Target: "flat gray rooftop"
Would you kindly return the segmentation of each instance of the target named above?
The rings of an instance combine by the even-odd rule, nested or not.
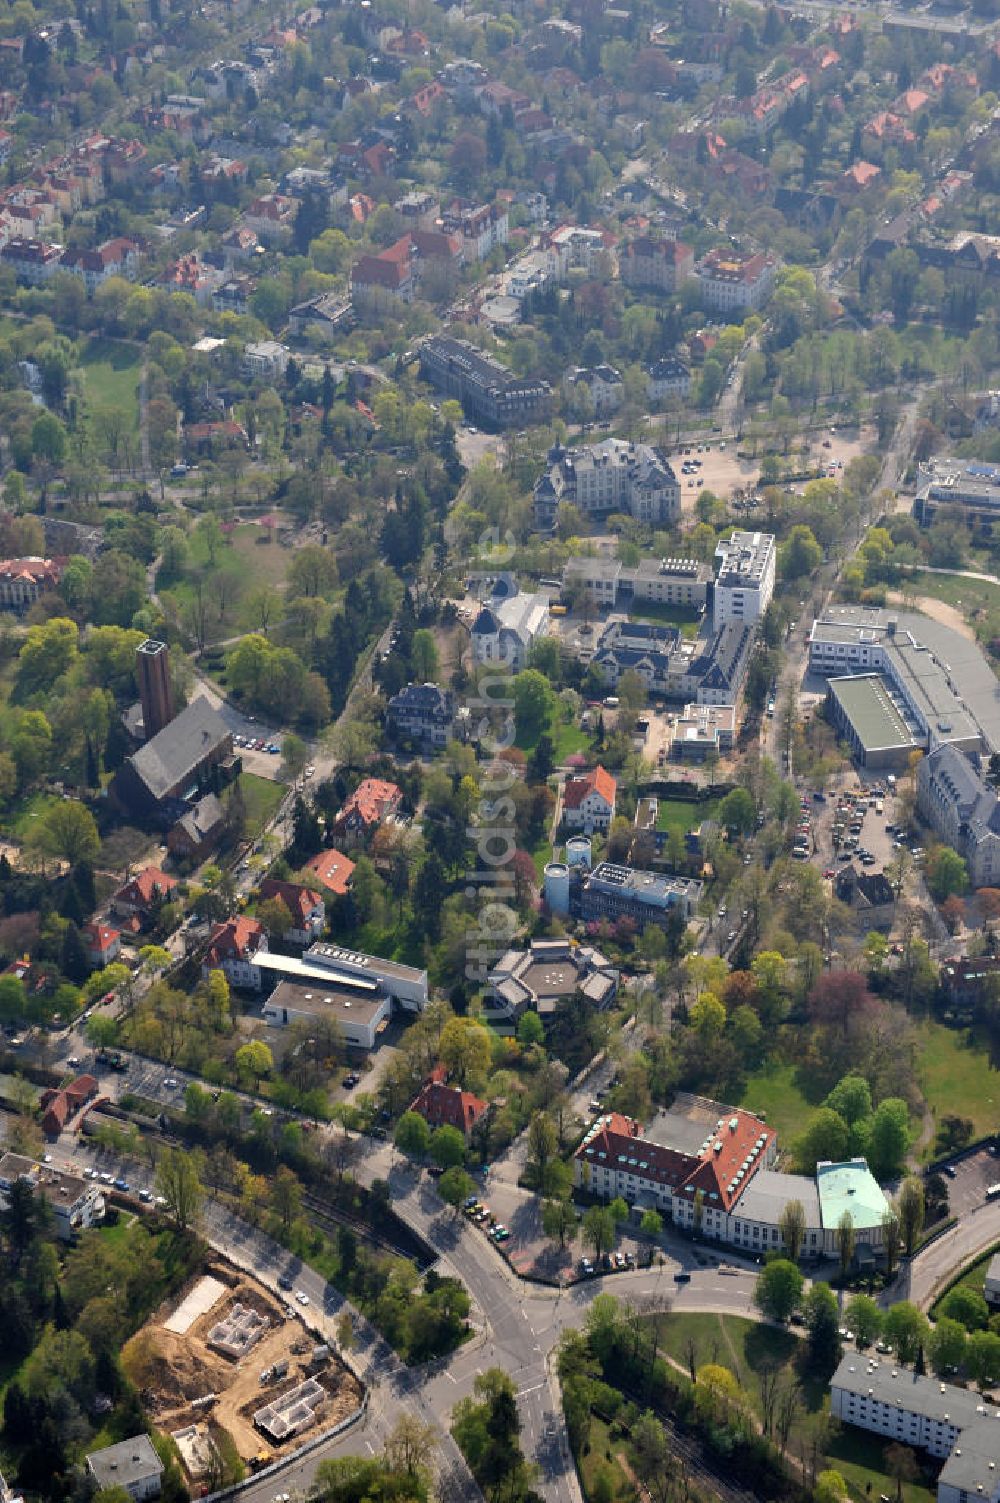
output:
[[[908,725],[891,698],[888,687],[880,674],[861,675],[829,679],[828,687],[866,751],[918,745],[920,739]]]

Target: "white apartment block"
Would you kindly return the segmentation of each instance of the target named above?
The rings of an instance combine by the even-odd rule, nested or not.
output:
[[[729,539],[720,541],[714,551],[717,571],[713,597],[713,623],[717,628],[729,621],[749,623],[759,620],[765,612],[774,592],[776,569],[776,541],[774,535],[759,532],[735,531]]]
[[[937,1503],[997,1503],[1000,1493],[1000,1411],[972,1389],[964,1389],[912,1371],[898,1364],[893,1357],[847,1352],[831,1380],[831,1416],[900,1445],[925,1451],[932,1457],[945,1460],[938,1479]]]
[[[702,301],[707,308],[723,313],[743,313],[759,310],[769,298],[773,289],[777,262],[763,251],[748,256],[730,249],[717,249],[708,253],[696,270],[702,291]]]
[[[558,281],[564,281],[572,269],[582,270],[588,278],[597,277],[610,266],[611,257],[603,232],[564,224],[543,238],[552,273]]]

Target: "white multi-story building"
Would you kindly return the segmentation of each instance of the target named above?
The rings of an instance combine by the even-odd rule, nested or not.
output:
[[[697,267],[697,277],[701,287],[703,304],[710,309],[724,313],[756,311],[761,308],[770,296],[773,289],[777,264],[773,257],[763,252],[747,255],[728,249],[717,249],[710,252]]]
[[[1000,750],[1000,684],[977,644],[929,617],[865,606],[831,605],[814,621],[809,638],[810,669],[829,679],[858,674],[880,674],[914,730],[914,741],[930,749],[949,742],[971,753],[981,749],[990,753]]]
[[[274,381],[284,376],[292,353],[286,346],[275,340],[264,340],[247,344],[244,349],[242,364],[245,374],[251,377],[269,381]]]
[[[919,1449],[944,1462],[938,1478],[937,1503],[996,1503],[1000,1495],[1000,1411],[972,1389],[960,1388],[901,1366],[891,1357],[850,1352],[843,1357],[831,1381],[831,1416],[910,1449]]]
[[[564,281],[572,269],[582,270],[587,277],[594,278],[611,269],[612,259],[604,232],[570,225],[563,225],[543,237],[543,247],[548,256],[553,275],[559,281]]]
[[[717,571],[713,595],[713,623],[717,628],[730,621],[750,623],[759,620],[765,612],[774,592],[776,565],[776,544],[774,535],[759,532],[735,531],[729,539],[720,541],[714,551]]]
[[[164,1466],[148,1435],[140,1434],[87,1455],[87,1468],[94,1479],[98,1490],[122,1487],[136,1503],[159,1496]]]
[[[673,524],[680,518],[680,485],[665,452],[650,444],[610,439],[589,447],[566,449],[557,444],[548,454],[548,468],[534,487],[533,498],[535,530],[549,532],[555,528],[559,505],[564,502],[578,508],[587,517],[603,517],[614,511],[627,512],[638,520],[654,524]]]
[[[680,558],[643,560],[633,569],[610,557],[578,557],[568,561],[563,570],[563,586],[568,589],[580,584],[596,604],[610,608],[620,603],[625,606],[634,601],[654,601],[662,604],[686,607],[693,611],[701,611],[706,603],[708,586],[713,577],[711,567],[697,560]]]

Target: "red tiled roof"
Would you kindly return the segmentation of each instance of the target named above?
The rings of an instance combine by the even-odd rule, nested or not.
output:
[[[610,807],[614,806],[616,798],[616,779],[599,764],[595,769],[581,776],[568,779],[565,786],[563,802],[566,809],[577,809],[589,794],[596,792],[605,800]]]
[[[305,863],[305,867],[314,874],[318,882],[328,890],[340,896],[347,894],[355,864],[340,852],[334,849],[319,852]]]
[[[336,824],[340,825],[350,816],[356,814],[367,826],[380,823],[387,811],[401,799],[401,790],[393,783],[383,780],[370,778],[364,780],[346,801],[337,817]]]
[[[110,947],[116,939],[120,939],[120,930],[93,922],[84,926],[81,932],[85,943],[90,950],[97,951],[102,951]]]
[[[263,926],[255,919],[244,916],[239,916],[217,925],[212,933],[203,964],[209,968],[218,968],[225,959],[248,959],[257,951],[263,938]]]
[[[735,1110],[710,1134],[705,1148],[697,1155],[678,1151],[643,1139],[637,1125],[630,1119],[611,1114],[592,1137],[586,1139],[577,1152],[577,1156],[598,1166],[616,1170],[627,1165],[638,1175],[690,1196],[701,1190],[709,1204],[729,1210],[754,1174],[766,1164],[768,1149],[774,1141],[774,1131],[751,1113]],[[736,1184],[736,1179],[762,1135],[766,1140],[763,1149]]]
[[[476,1122],[487,1110],[488,1104],[473,1093],[430,1079],[422,1088],[410,1109],[424,1118],[431,1126],[450,1125],[467,1135]]]
[[[98,1091],[98,1081],[92,1074],[80,1074],[70,1085],[65,1088],[65,1094],[71,1105],[79,1105],[90,1099]]]
[[[162,895],[167,895],[177,884],[176,880],[151,864],[143,869],[116,893],[115,899],[141,906],[147,906],[153,902],[157,891]]]
[[[294,928],[303,929],[316,908],[324,903],[320,893],[298,884],[267,877],[261,884],[260,893],[263,899],[278,899],[286,905],[292,918]]]

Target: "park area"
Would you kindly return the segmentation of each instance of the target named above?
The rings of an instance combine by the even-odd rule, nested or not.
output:
[[[803,1360],[806,1343],[794,1331],[731,1315],[673,1313],[649,1318],[656,1324],[660,1349],[674,1367],[689,1376],[692,1365],[696,1371],[706,1364],[719,1364],[733,1372],[745,1400],[759,1423],[764,1408],[762,1374],[775,1374],[778,1392],[794,1386],[800,1399],[789,1431],[788,1458],[794,1472],[808,1461],[814,1444],[820,1446],[829,1466],[842,1473],[857,1503],[869,1503],[882,1495],[897,1496],[897,1481],[887,1470],[883,1444],[877,1437],[850,1427],[830,1426],[827,1384],[808,1372]],[[923,1479],[902,1482],[902,1503],[932,1503],[933,1491]],[[780,1414],[780,1397],[774,1411]]]

